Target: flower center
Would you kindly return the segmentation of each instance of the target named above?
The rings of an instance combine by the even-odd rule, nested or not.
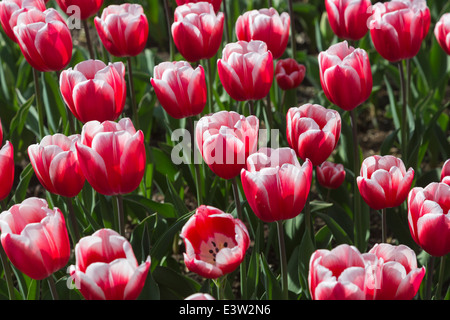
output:
[[[199,259],[208,263],[215,265],[217,257],[221,251],[228,248],[232,248],[236,246],[235,240],[223,234],[218,234],[216,233],[206,241],[202,242],[200,248]]]

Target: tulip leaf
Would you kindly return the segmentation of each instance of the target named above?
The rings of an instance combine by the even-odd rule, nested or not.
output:
[[[152,275],[160,290],[161,295],[161,299],[183,299],[194,293],[199,292],[201,285],[194,280],[184,276],[167,267],[157,266],[152,273]]]
[[[259,256],[263,274],[264,275],[263,280],[266,291],[266,298],[269,300],[275,300],[282,299],[283,295],[282,294],[282,290],[279,281],[273,273],[268,264],[264,254],[262,252]]]
[[[14,194],[10,202],[9,206],[11,206],[14,204],[22,202],[25,199],[27,190],[29,185],[29,183],[34,173],[33,167],[32,166],[30,162],[23,170],[21,173],[19,178],[19,182],[17,186]]]
[[[352,244],[352,240],[342,227],[330,216],[326,214],[320,212],[316,212],[315,215],[316,215],[325,221],[325,222],[332,233],[337,242],[337,243],[341,244],[345,243],[348,244]]]

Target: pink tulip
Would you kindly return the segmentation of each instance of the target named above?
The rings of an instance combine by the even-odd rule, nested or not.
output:
[[[216,14],[213,5],[207,2],[199,2],[197,3],[189,3],[176,7],[174,15],[174,22],[171,27],[172,34],[174,43],[181,54],[187,61],[194,62],[204,59],[209,59],[215,56],[221,44],[224,25],[224,14],[220,12]]]
[[[356,247],[345,244],[341,244],[331,250],[323,249],[316,250],[311,256],[309,266],[308,282],[312,300],[366,300],[365,286],[366,282],[366,264],[363,256]]]
[[[402,160],[391,155],[383,156],[376,155],[366,158],[363,162],[361,168],[360,175],[357,179],[357,184],[361,195],[364,200],[372,209],[377,210],[388,208],[397,207],[401,205],[407,198],[414,178],[414,171],[411,167],[407,171]]]
[[[40,143],[28,146],[28,154],[35,173],[38,179],[45,189],[52,193],[67,197],[73,197],[79,194],[85,183],[85,178],[79,165],[75,148],[75,144],[79,139],[80,135],[73,135],[68,137],[62,134],[56,134],[52,136],[48,135],[43,138]]]
[[[19,14],[18,13],[16,26],[13,29],[15,35],[18,43],[25,58],[30,65],[37,70],[42,72],[57,71],[61,70],[67,66],[71,60],[73,46],[71,33],[63,17],[54,9],[50,8],[42,12],[38,9],[32,8]]]
[[[180,235],[185,244],[184,261],[188,269],[205,278],[215,279],[232,272],[242,263],[250,243],[250,238],[246,227],[241,220],[233,218],[233,216],[218,209],[213,207],[203,205],[198,208],[194,214],[183,227]]]
[[[372,15],[368,23],[373,44],[375,48],[382,57],[391,62],[396,62],[401,60],[413,58],[419,51],[423,40],[427,34],[430,26],[431,16],[425,0],[394,0],[383,3],[379,2],[372,6]]]
[[[147,17],[144,13],[143,7],[138,4],[124,3],[120,5],[110,5],[103,10],[100,18],[95,16],[94,22],[101,41],[108,52],[112,55],[118,57],[125,57],[136,56],[144,50],[147,42],[149,30]]]
[[[238,17],[235,27],[237,39],[244,41],[259,40],[265,42],[268,48],[272,53],[274,59],[277,59],[281,57],[286,49],[289,38],[290,24],[290,15],[286,12],[279,14],[275,8],[264,8],[262,9],[248,11]]]
[[[431,183],[424,188],[416,187],[411,190],[408,197],[408,217],[409,227],[412,237],[419,246],[432,256],[440,257],[450,253],[450,218],[449,214],[450,204],[450,185],[443,183]]]
[[[371,0],[325,0],[325,7],[327,12],[328,20],[333,31],[339,38],[346,40],[358,40],[364,37],[368,31],[367,22],[370,16]]]
[[[304,160],[309,159],[315,167],[322,164],[331,154],[337,145],[340,137],[341,129],[341,118],[338,112],[332,109],[327,109],[322,106],[315,104],[306,104],[299,107],[293,107],[289,109],[286,116],[287,126],[287,140],[290,147],[296,151],[297,155]]]
[[[450,185],[450,159],[447,159],[444,164],[441,171],[441,182],[445,183],[449,185]]]
[[[97,121],[91,121],[86,123],[83,127],[81,135],[81,140],[76,143],[76,148],[80,166],[89,184],[98,192],[105,195],[113,195],[130,193],[138,187],[143,177],[146,163],[146,155],[144,143],[144,137],[141,130],[136,131],[133,124],[129,118],[123,118],[119,122],[105,121],[101,123]]]
[[[103,4],[103,0],[90,0],[86,1],[68,0],[56,0],[57,4],[64,12],[68,14],[73,13],[70,9],[71,6],[77,6],[77,11],[79,9],[80,19],[84,20],[89,18],[95,15],[99,10]]]
[[[17,42],[17,40],[13,30],[17,23],[17,18],[19,14],[33,8],[37,9],[41,11],[45,11],[46,9],[44,1],[40,0],[2,0],[0,3],[0,22],[6,34],[9,38],[15,42]]]
[[[205,293],[195,293],[197,294],[193,294],[185,298],[184,300],[215,300],[214,297],[209,294]]]
[[[46,201],[42,199],[32,197],[25,200],[22,203],[14,205],[7,211],[1,212],[0,217],[1,243],[9,259],[14,266],[32,279],[39,280],[46,278],[66,265],[70,257],[70,246],[69,239],[64,217],[61,211],[57,208],[50,209]]]
[[[219,78],[226,92],[234,99],[238,101],[257,100],[261,99],[267,96],[272,85],[274,74],[273,60],[272,53],[267,49],[267,45],[261,41],[249,41],[251,42],[241,41],[227,44],[223,50],[221,59],[217,62]]]
[[[311,162],[307,159],[302,166],[298,161],[295,151],[290,148],[270,149],[272,148],[262,148],[256,153],[254,153],[247,158],[247,168],[241,170],[241,179],[244,192],[250,207],[258,218],[265,222],[270,222],[291,219],[299,215],[305,206],[310,189],[312,177],[313,169]]]
[[[439,20],[436,24],[434,30],[434,34],[437,41],[441,47],[447,54],[448,55],[450,55],[450,13],[446,13],[441,16]]]
[[[156,95],[161,105],[171,117],[178,119],[184,118],[200,114],[203,110],[207,101],[207,92],[204,68],[200,65],[194,70],[188,62],[182,61],[172,62],[164,62],[154,67],[154,71],[153,76],[150,80]]]
[[[285,58],[287,59],[282,59],[277,61],[275,71],[275,78],[279,87],[283,90],[289,90],[293,89],[297,87],[301,84],[304,79],[306,72],[306,68],[304,65],[297,63],[295,59],[289,58]]]
[[[322,88],[328,100],[342,109],[348,111],[353,109],[360,105],[368,99],[372,91],[373,80],[369,58],[365,50],[358,48],[349,47],[347,41],[344,41],[331,46],[328,50],[321,52],[318,57],[320,77]]]
[[[331,189],[336,189],[340,187],[345,180],[346,172],[343,165],[339,163],[335,163],[326,161],[321,164],[321,165],[316,167],[316,173],[319,184],[326,188]]]
[[[206,163],[214,173],[224,179],[232,179],[240,174],[241,169],[245,167],[247,157],[257,150],[259,124],[258,118],[254,116],[245,117],[233,111],[221,111],[210,115],[203,116],[198,122],[196,126],[196,142],[202,156]]]
[[[369,294],[367,298],[377,300],[413,300],[418,291],[425,274],[425,267],[418,268],[416,256],[413,250],[404,245],[393,246],[389,244],[383,243],[381,244],[376,244],[367,254],[363,254],[365,261],[369,263],[367,269],[368,273],[367,280],[374,280],[366,282],[366,290]]]
[[[125,105],[126,97],[125,67],[122,62],[110,63],[107,65],[103,62],[99,60],[87,60],[79,63],[73,68],[70,68],[61,72],[60,81],[60,88],[62,96],[69,109],[77,119],[84,123],[94,120],[101,121],[112,120],[116,120],[121,114]]]
[[[10,193],[12,189],[14,182],[15,163],[14,160],[14,148],[10,141],[6,141],[4,146],[0,150],[0,182],[1,180],[0,189],[0,201],[4,200]],[[2,141],[0,138],[0,142]]]
[[[146,261],[139,265],[134,253],[131,245],[125,237],[110,229],[100,229],[90,236],[86,236],[79,241],[75,248],[75,252],[76,264],[69,267],[69,272],[77,287],[85,299],[90,300],[134,300],[138,298],[144,286],[146,278],[148,274],[151,262],[150,256],[147,257]]]
[[[215,12],[217,13],[220,9],[222,2],[222,0],[176,0],[177,5],[180,6],[189,3],[207,2],[212,4]]]

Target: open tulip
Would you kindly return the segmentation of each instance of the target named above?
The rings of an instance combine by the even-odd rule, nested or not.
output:
[[[0,201],[4,200],[9,194],[11,192],[14,182],[15,163],[14,160],[14,150],[13,146],[10,141],[6,141],[4,146],[0,150],[0,182],[1,180],[0,187]]]
[[[143,134],[141,130],[136,131],[133,124],[129,118],[122,118],[119,122],[107,121],[102,122],[94,121],[87,122],[83,127],[80,141],[76,141],[76,148],[80,166],[89,184],[98,192],[105,195],[116,195],[129,193],[135,190],[139,185],[143,177],[145,169],[146,157]]]
[[[144,50],[147,42],[149,30],[147,18],[141,5],[129,3],[125,3],[118,5],[110,5],[102,11],[101,17],[95,17],[94,22],[99,36],[106,50],[112,55],[118,57],[129,57],[136,56]]]
[[[126,97],[125,67],[122,62],[109,63],[108,65],[99,60],[86,60],[77,64],[74,68],[70,68],[61,72],[60,81],[60,88],[62,96],[69,109],[77,119],[84,123],[94,120],[102,122],[108,120],[116,120],[121,114],[125,105]]]
[[[448,55],[450,55],[450,13],[446,13],[441,16],[439,20],[436,24],[434,30],[434,34],[437,41],[441,47],[447,54]]]
[[[258,151],[247,158],[247,168],[241,170],[241,179],[244,192],[248,202],[253,211],[258,218],[265,222],[270,222],[291,219],[299,215],[305,206],[310,189],[313,170],[313,166],[308,159],[302,166],[298,161],[295,151],[290,148],[281,148],[277,149],[263,148]]]
[[[42,12],[38,9],[33,8],[22,12],[17,17],[17,22],[13,30],[21,50],[27,62],[34,68],[39,71],[45,72],[62,70],[68,65],[72,57],[72,52],[73,46],[71,33],[63,17],[54,9],[50,8]]]
[[[409,227],[412,237],[417,244],[429,254],[436,257],[440,257],[450,253],[450,217],[449,213],[450,207],[450,186],[444,183],[438,183],[434,182],[429,184],[424,188],[416,187],[411,190],[408,197],[408,219]]]
[[[257,150],[259,124],[258,118],[254,116],[245,117],[233,111],[222,111],[209,115],[203,116],[198,122],[196,126],[196,142],[202,156],[206,163],[214,173],[224,179],[232,179],[240,174],[241,169],[245,167],[247,157]]]
[[[134,253],[131,245],[127,239],[111,229],[100,229],[90,236],[86,236],[79,241],[75,248],[75,252],[76,264],[69,267],[69,271],[72,279],[84,298],[88,300],[134,300],[138,298],[144,286],[146,278],[148,274],[151,262],[150,255],[145,261],[139,265]]]
[[[62,134],[44,136],[40,143],[28,146],[28,154],[35,173],[38,179],[45,189],[52,193],[67,197],[73,197],[79,194],[85,183],[85,178],[79,165],[75,148],[75,144],[79,139],[80,135],[73,135],[68,137]]]
[[[358,48],[356,49],[348,45],[347,40],[333,45],[325,51],[319,53],[318,59],[321,85],[328,100],[342,109],[348,111],[353,109],[360,105],[368,99],[372,91],[373,82],[371,68],[369,58],[365,50]]]
[[[200,114],[203,110],[207,101],[207,90],[204,69],[200,64],[195,70],[188,62],[182,61],[173,62],[163,62],[154,67],[154,71],[153,76],[150,80],[156,95],[161,105],[171,117],[179,119]]]
[[[199,2],[197,3],[189,3],[176,7],[174,15],[174,22],[171,27],[172,34],[174,43],[181,54],[187,61],[194,62],[203,59],[208,59],[215,56],[221,44],[224,25],[224,14],[220,12],[216,14],[212,5],[207,2]]]
[[[180,6],[189,3],[207,2],[212,4],[215,12],[217,13],[220,9],[222,2],[222,0],[176,0],[177,5]]]
[[[316,173],[319,184],[326,188],[331,189],[336,189],[341,186],[345,179],[346,173],[345,169],[343,165],[339,163],[335,163],[328,161],[324,161],[321,165],[316,167]]]
[[[0,3],[0,22],[6,34],[9,38],[15,42],[17,42],[17,40],[13,30],[17,22],[17,18],[19,14],[32,8],[35,8],[41,11],[45,11],[46,9],[44,1],[40,0],[2,0]]]
[[[339,38],[347,40],[358,40],[362,38],[367,34],[368,30],[367,22],[371,14],[369,9],[371,6],[371,0],[325,0],[325,6],[327,13],[328,20],[333,31]]]
[[[297,155],[304,160],[309,159],[315,167],[322,164],[331,154],[337,145],[340,137],[341,129],[341,118],[339,114],[336,110],[324,108],[323,106],[315,104],[306,104],[299,107],[293,107],[289,109],[286,116],[287,126],[287,140],[290,147],[296,151]]]
[[[195,213],[182,228],[180,236],[184,241],[185,246],[184,259],[187,268],[201,276],[206,278],[215,279],[234,271],[243,261],[246,252],[250,244],[250,238],[247,228],[241,220],[235,218],[230,214],[224,212],[214,207],[202,205],[197,209]]]
[[[369,252],[363,255],[367,264],[366,291],[368,294],[367,299],[382,300],[412,300],[416,295],[418,291],[425,274],[425,267],[418,268],[416,255],[414,251],[405,245],[400,245],[396,246],[384,243],[380,244],[375,244]]]
[[[323,249],[316,250],[310,258],[308,280],[311,296],[313,300],[366,300],[365,286],[366,278],[366,264],[363,256],[356,247],[345,244],[341,244],[331,250]]]
[[[447,159],[444,164],[441,171],[441,182],[445,183],[449,185],[450,185],[450,159]]]
[[[268,51],[267,46],[264,42],[257,40],[253,40],[248,42],[242,41],[227,44],[223,50],[222,54],[222,58],[218,60],[217,64],[219,77],[224,88],[229,95],[234,99],[238,101],[259,100],[267,96],[272,85],[274,74],[273,58],[272,53]]]
[[[14,266],[29,277],[36,280],[42,280],[65,266],[69,260],[70,256],[70,246],[69,239],[64,217],[61,211],[57,208],[50,209],[46,201],[42,199],[32,197],[25,199],[22,203],[13,205],[8,211],[4,211],[0,215],[1,243],[9,259]]]
[[[295,59],[289,58],[284,59],[277,60],[275,71],[275,78],[279,87],[283,90],[289,90],[293,89],[297,87],[301,84],[304,79],[306,72],[306,67],[302,64],[297,63]]]
[[[275,8],[264,8],[263,9],[247,11],[247,12],[237,18],[235,27],[237,39],[245,41],[258,40],[265,42],[267,44],[268,50],[273,54],[273,59],[277,59],[281,57],[286,49],[289,38],[290,24],[290,15],[286,12],[279,14]]]
[[[91,17],[97,13],[103,4],[103,0],[90,0],[86,1],[70,0],[56,0],[58,5],[64,12],[68,14],[72,12],[70,6],[77,6],[78,11],[76,12],[80,14],[79,18],[83,20],[87,19]]]
[[[375,155],[365,159],[362,164],[359,177],[357,177],[357,184],[361,195],[364,200],[372,209],[377,210],[399,206],[407,199],[414,177],[414,170],[410,167],[407,171],[402,160],[391,155],[383,156]]]
[[[373,44],[375,48],[382,57],[391,62],[397,62],[401,60],[413,58],[419,51],[423,40],[427,34],[430,26],[431,16],[425,0],[394,0],[383,3],[379,2],[372,6],[372,14],[368,23]]]

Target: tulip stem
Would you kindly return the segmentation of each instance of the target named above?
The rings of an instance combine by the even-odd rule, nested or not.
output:
[[[403,162],[407,165],[407,146],[408,134],[407,111],[407,88],[405,80],[405,76],[404,72],[403,61],[400,61],[398,64],[399,73],[400,77],[400,83],[402,99],[402,111],[401,134],[401,146]]]
[[[431,295],[433,279],[435,257],[431,255],[427,265],[427,277],[426,296],[425,300],[431,300]]]
[[[68,197],[66,197],[66,201],[69,212],[69,214],[72,226],[74,232],[73,239],[73,247],[74,249],[77,242],[78,242],[80,238],[79,234],[78,225],[76,219],[76,217],[72,201],[72,199]]]
[[[15,299],[14,289],[14,286],[12,277],[12,273],[8,260],[7,256],[4,250],[2,245],[0,245],[0,256],[2,263],[5,276],[7,283],[8,292],[10,301]]]
[[[286,301],[288,298],[288,284],[287,263],[287,258],[286,254],[284,237],[283,220],[276,221],[278,232],[279,248],[280,254],[281,272],[283,296]]]
[[[250,115],[254,115],[255,114],[254,111],[254,101],[252,100],[248,100],[249,108]]]
[[[442,286],[444,281],[445,265],[445,260],[446,256],[445,255],[441,257],[441,260],[439,272],[439,277],[437,285],[436,294],[436,300],[441,300],[441,298]]]
[[[87,20],[85,19],[83,20],[82,20],[85,33],[87,45],[91,59],[95,59],[95,54],[93,48],[91,39],[89,30],[89,26]]]
[[[49,286],[50,290],[53,300],[57,300],[59,299],[55,284],[54,280],[51,274],[47,279]]]
[[[168,31],[169,44],[170,60],[170,61],[174,61],[174,45],[172,37],[171,26],[171,22],[169,12],[168,4],[168,0],[164,0],[163,2],[164,4],[164,8],[166,19]]]
[[[191,144],[193,159],[195,173],[195,177],[194,179],[196,184],[197,198],[197,204],[198,206],[202,204],[203,204],[203,200],[201,186],[201,180],[199,164],[195,162],[195,154],[196,150],[195,145],[195,129],[192,117],[188,117],[187,121],[188,121],[190,129],[191,139]]]
[[[228,19],[227,7],[226,0],[224,0],[222,1],[223,9],[224,19],[225,29],[226,43],[228,43],[231,41],[230,36],[230,32],[229,28]]]
[[[246,263],[246,257],[244,256],[241,264],[240,265],[240,274],[241,294],[241,298],[243,299],[247,299],[247,283],[246,276],[247,278],[246,270],[247,272]],[[232,180],[232,182],[233,192],[235,200],[237,215],[238,219],[242,221],[243,223],[243,217],[241,204],[239,195],[239,191],[237,183],[237,179],[235,176]]]
[[[137,109],[135,93],[134,88],[133,76],[132,65],[131,57],[129,55],[127,58],[128,79],[129,80],[130,94],[132,109],[133,114],[133,118],[136,129],[140,129],[139,122],[139,118]]]
[[[35,88],[36,101],[36,105],[38,110],[38,114],[39,120],[38,119],[39,125],[39,130],[40,138],[41,140],[44,136],[44,121],[43,116],[44,118],[44,113],[41,94],[40,90],[39,81],[39,77],[38,72],[35,68],[31,68],[33,69],[33,77]]]
[[[354,208],[353,212],[354,218],[354,224],[355,242],[356,246],[359,250],[363,250],[362,227],[362,221],[360,203],[360,199],[359,190],[356,182],[356,178],[360,169],[360,161],[358,140],[357,132],[358,134],[357,125],[357,121],[354,109],[350,111],[351,119],[353,140],[354,172]]]
[[[291,35],[291,42],[292,56],[295,60],[296,58],[296,41],[295,24],[294,19],[295,17],[293,9],[293,5],[292,0],[289,0],[289,13],[290,17]]]
[[[212,58],[210,59],[204,59],[204,63],[207,69],[208,76],[207,81],[207,91],[208,107],[206,113],[207,114],[213,112],[212,107],[212,95],[213,97],[212,88],[213,79],[212,70]]]
[[[122,236],[125,236],[124,219],[123,199],[123,198],[121,194],[117,194],[119,195],[116,195],[117,206],[118,214],[119,232]]]
[[[387,210],[388,209],[384,208],[382,210],[382,240],[381,238],[382,243],[386,243],[386,235],[387,229],[386,218],[386,214]]]

